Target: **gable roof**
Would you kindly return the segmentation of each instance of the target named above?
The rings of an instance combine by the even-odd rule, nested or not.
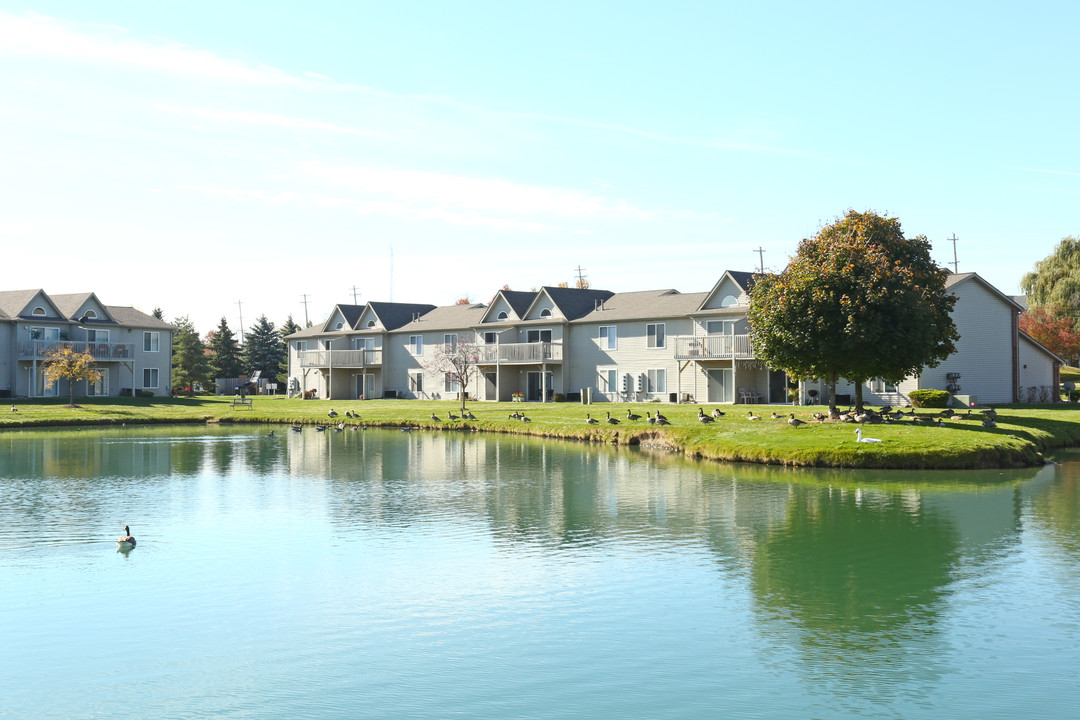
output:
[[[397,331],[402,332],[419,333],[449,330],[467,330],[477,325],[485,313],[488,306],[481,303],[475,303],[435,307],[428,312],[423,314],[416,320],[412,320],[398,327]]]
[[[382,302],[371,302],[369,305],[386,331],[395,330],[406,324],[411,323],[416,315],[422,316],[436,309],[436,305],[426,304]]]
[[[0,309],[8,319],[15,319],[21,317],[32,317],[29,315],[23,313],[38,295],[58,314],[67,318],[43,289],[38,289],[17,290],[0,292]]]
[[[506,323],[520,321],[524,317],[539,293],[532,291],[514,291],[505,289],[497,292],[493,297],[488,307],[488,311],[480,321],[485,323],[498,322]],[[518,318],[514,319],[509,318],[505,320],[489,320],[488,315],[498,304],[501,297]]]
[[[574,322],[579,323],[601,323],[621,320],[684,317],[695,311],[704,300],[708,293],[696,293],[684,294],[672,289],[621,293],[615,293],[592,311]]]
[[[755,273],[739,271],[726,270],[720,277],[711,289],[704,296],[696,311],[717,310],[721,308],[708,308],[706,307],[723,285],[728,278],[745,293],[749,294],[755,283]]]
[[[1058,361],[1062,365],[1067,365],[1067,361],[1033,338],[1022,330],[1017,330],[1020,339],[1028,341],[1037,349]]]
[[[615,294],[612,291],[574,288],[565,288],[544,286],[536,295],[529,307],[530,312],[544,294],[548,297],[567,321],[576,320],[593,311],[599,302],[606,300]],[[544,318],[543,322],[551,322],[552,318]]]
[[[22,314],[34,299],[39,296],[59,314],[59,318],[47,318],[53,322],[77,322],[75,315],[91,298],[108,317],[91,320],[87,324],[113,324],[143,328],[173,330],[175,326],[129,306],[113,306],[102,303],[93,292],[50,295],[39,289],[0,291],[0,319],[11,321],[21,318],[32,320],[42,319]]]
[[[108,315],[107,306],[99,300],[93,291],[83,293],[50,295],[52,300],[64,315],[75,320],[87,303],[91,301]],[[103,318],[95,318],[87,322],[94,323],[112,323],[116,320],[110,316]]]
[[[947,290],[968,282],[976,282],[983,286],[989,290],[1003,301],[1018,311],[1024,311],[1026,308],[1018,303],[1010,296],[1005,294],[975,272],[969,272],[971,273],[951,274],[946,278],[945,287]]]
[[[129,306],[104,306],[108,313],[117,324],[142,328],[169,330],[175,329],[174,325]]]

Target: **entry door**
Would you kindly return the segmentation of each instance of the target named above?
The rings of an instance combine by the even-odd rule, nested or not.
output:
[[[712,369],[707,371],[708,383],[708,402],[729,403],[733,402],[734,397],[733,388],[733,371],[729,368],[721,368],[719,369]]]
[[[542,400],[540,387],[541,377],[541,372],[537,371],[531,371],[527,373],[527,382],[526,399],[531,402],[537,402]],[[546,389],[550,391],[553,385],[553,373],[548,371],[546,379]]]
[[[369,373],[367,374],[358,374],[355,376],[356,380],[356,398],[362,397],[370,399],[374,391],[374,375]]]
[[[497,395],[497,372],[484,372],[485,386],[485,399],[490,400],[494,399],[498,400]]]

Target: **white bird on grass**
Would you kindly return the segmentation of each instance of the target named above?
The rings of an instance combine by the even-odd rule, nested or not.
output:
[[[862,435],[862,431],[860,427],[855,431],[857,438],[857,442],[864,443],[879,443],[883,441],[881,439],[871,438],[864,438]]]

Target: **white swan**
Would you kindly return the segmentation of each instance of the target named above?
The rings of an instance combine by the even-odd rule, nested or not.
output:
[[[862,431],[860,427],[855,431],[857,438],[857,442],[866,443],[878,443],[883,441],[881,439],[871,438],[864,438],[862,435]]]

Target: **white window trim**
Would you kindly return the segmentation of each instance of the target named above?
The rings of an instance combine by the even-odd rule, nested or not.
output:
[[[667,393],[666,378],[666,368],[649,368],[646,373],[648,386],[647,391],[650,394],[662,394]],[[658,381],[662,376],[663,380],[663,387],[658,389]]]
[[[158,368],[143,368],[143,389],[160,389],[160,372]],[[153,384],[148,384],[147,382],[148,376]]]
[[[648,349],[664,349],[666,346],[666,323],[661,322],[659,323],[646,323],[646,337]],[[649,331],[650,328],[654,328],[651,335]],[[657,341],[657,336],[661,337],[659,343]]]
[[[424,344],[423,339],[423,335],[411,335],[409,339],[410,351],[415,356],[423,356]]]
[[[443,343],[445,351],[451,352],[456,349],[458,342],[458,333],[445,333],[443,336]]]
[[[617,325],[601,325],[599,328],[598,341],[602,350],[617,350],[618,340]],[[606,329],[608,332],[606,338],[604,332]]]
[[[160,333],[156,331],[144,331],[143,348],[143,352],[160,352]]]

